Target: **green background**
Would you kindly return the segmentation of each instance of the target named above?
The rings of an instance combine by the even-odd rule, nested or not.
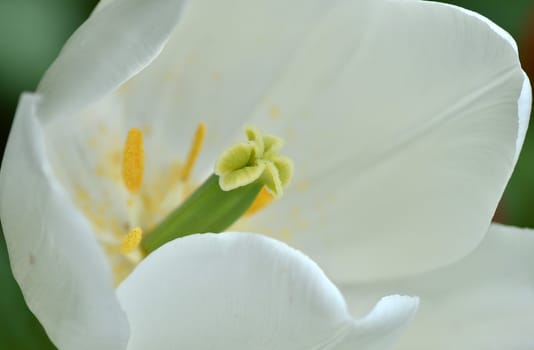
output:
[[[97,1],[85,0],[0,0],[0,149],[3,151],[20,92],[34,90],[42,74],[57,54],[62,45],[79,24],[88,16]],[[0,349],[54,349],[39,324],[26,308],[18,287],[12,278],[4,240],[0,231]],[[478,12],[491,19],[511,33],[518,42],[523,65],[530,76],[534,78],[534,23],[534,0],[454,0],[449,2]],[[494,220],[501,222],[521,226],[534,227],[534,180],[534,131],[530,131],[517,167]]]

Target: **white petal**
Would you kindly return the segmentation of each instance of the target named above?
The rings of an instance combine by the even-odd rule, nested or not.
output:
[[[479,350],[500,349],[527,350],[534,348],[534,257],[534,231],[498,225],[493,225],[482,244],[471,255],[447,267],[415,277],[376,284],[372,286],[345,286],[341,288],[345,295],[352,310],[364,310],[372,304],[377,296],[392,291],[419,295],[421,300],[420,308],[414,321],[395,349],[400,350],[457,350]]]
[[[261,230],[287,241],[311,256],[336,280],[372,280],[421,272],[455,261],[474,249],[485,233],[497,204],[511,173],[524,138],[531,102],[530,85],[520,66],[514,44],[488,23],[457,8],[430,2],[402,1],[342,2],[330,11],[304,42],[253,114],[254,123],[264,130],[286,137],[285,151],[295,160],[294,185],[286,191],[286,196],[255,217],[246,230]],[[273,105],[278,111],[276,118],[269,114]]]
[[[526,136],[529,120],[531,114],[532,104],[532,90],[530,82],[528,77],[524,72],[524,78],[523,87],[518,102],[518,114],[519,118],[518,123],[518,135],[516,145],[516,163],[518,158]]]
[[[520,96],[518,100],[518,133],[516,145],[516,161],[519,156],[526,134],[532,106],[532,91],[528,76],[524,75],[524,81]],[[517,53],[518,51],[517,44],[511,35],[490,20],[475,12],[448,4],[445,5],[455,8],[460,11],[462,11],[469,15],[473,16],[487,24],[494,31],[510,44]]]
[[[27,304],[42,324],[55,345],[62,349],[123,349],[126,345],[128,334],[127,321],[115,295],[109,267],[92,234],[89,224],[73,206],[69,198],[53,176],[48,163],[40,121],[36,114],[37,95],[23,95],[19,104],[0,172],[0,215],[14,275],[21,288]]]
[[[383,299],[368,316],[359,321],[353,321],[347,312],[343,297],[317,266],[304,255],[279,242],[260,235],[232,233],[194,235],[172,241],[148,256],[119,287],[118,295],[128,315],[132,331],[128,349],[242,349],[360,349],[383,349],[396,338],[413,316],[417,307],[417,298],[393,296]]]
[[[63,48],[59,56],[48,70],[40,83],[38,90],[43,96],[39,112],[45,117],[72,112],[105,95],[141,70],[158,55],[178,20],[183,0],[117,0],[108,3],[93,13],[85,23],[76,31]]]
[[[295,178],[285,197],[254,217],[247,228],[285,239],[317,260],[330,275],[341,280],[367,280],[420,272],[455,261],[473,249],[482,238],[514,165],[525,134],[531,100],[530,85],[519,65],[515,43],[504,31],[478,15],[439,3],[415,1],[374,1],[275,0],[269,1],[235,0],[220,2],[200,0],[189,3],[180,23],[160,57],[111,97],[124,105],[121,113],[131,124],[154,123],[153,136],[156,146],[147,146],[147,161],[157,158],[164,164],[185,156],[197,124],[204,120],[207,125],[207,140],[195,174],[208,175],[221,151],[242,135],[240,124],[251,120],[267,132],[285,137],[287,153],[295,159]],[[148,172],[161,166],[147,166]]]
[[[333,1],[317,0],[277,0],[265,1],[235,0],[225,1],[195,0],[188,3],[179,24],[162,53],[154,62],[133,79],[124,84],[116,94],[116,98],[124,100],[126,117],[141,123],[153,123],[155,137],[170,149],[161,153],[172,153],[174,157],[185,157],[195,130],[200,121],[207,123],[207,138],[195,172],[202,177],[212,172],[215,161],[225,148],[244,137],[242,128],[271,86],[275,85],[301,44],[332,6]]]

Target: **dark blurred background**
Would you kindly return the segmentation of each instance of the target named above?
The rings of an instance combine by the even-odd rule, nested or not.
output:
[[[0,151],[3,151],[20,92],[34,90],[41,76],[56,56],[62,45],[70,35],[89,14],[98,1],[92,0],[0,0]],[[0,349],[53,349],[40,326],[26,308],[19,290],[12,278],[3,237],[0,234]],[[449,0],[444,2],[452,3],[483,14],[511,33],[518,43],[523,65],[529,76],[534,77],[534,0]],[[499,222],[519,226],[534,227],[534,130],[529,131],[520,159],[495,218]]]

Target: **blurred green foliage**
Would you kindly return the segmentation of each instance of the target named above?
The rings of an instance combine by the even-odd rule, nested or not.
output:
[[[22,90],[31,90],[35,87],[44,71],[55,57],[64,42],[87,15],[90,8],[87,1],[48,0],[44,1],[34,0],[1,0],[0,5],[0,45],[1,50],[0,63],[0,74],[3,82],[0,86],[0,95],[12,101],[17,98]]]
[[[442,0],[441,2],[453,4],[461,7],[475,11],[487,17],[512,34],[516,40],[520,40],[526,25],[528,17],[532,15],[532,10],[534,7],[534,0]]]
[[[57,54],[63,43],[90,12],[97,1],[91,0],[0,0],[0,137],[2,150],[5,143],[20,92],[34,90],[42,74]],[[42,328],[25,305],[19,289],[12,277],[3,236],[0,231],[0,327],[0,349],[53,349]],[[502,214],[499,218],[503,222],[516,225],[534,227],[533,203],[534,199],[534,131],[530,131],[525,146],[515,173],[505,193]],[[534,19],[534,0],[449,0],[441,1],[458,5],[478,12],[491,19],[511,33],[521,45],[529,37],[534,38],[534,32],[527,32],[527,24],[530,18]],[[534,56],[525,58],[533,61]]]

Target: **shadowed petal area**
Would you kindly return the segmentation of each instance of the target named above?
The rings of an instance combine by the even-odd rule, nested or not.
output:
[[[15,277],[21,288],[28,306],[41,322],[52,341],[61,349],[83,350],[98,349],[125,349],[128,335],[127,321],[116,298],[110,271],[105,258],[93,236],[89,224],[73,205],[69,197],[51,173],[47,158],[40,120],[35,113],[38,96],[26,94],[21,98],[4,157],[0,174],[0,215],[7,245],[11,266]]]
[[[387,349],[413,317],[417,307],[417,298],[396,296],[386,297],[363,319],[355,321],[349,316],[343,297],[317,266],[303,254],[279,242],[260,235],[239,233],[195,235],[177,239],[164,245],[147,257],[119,287],[118,295],[130,321],[132,333],[128,349],[167,349],[171,343],[173,348],[194,349],[276,349],[280,350],[315,349]]]
[[[420,308],[413,323],[394,350],[425,350],[429,349],[442,350],[456,349],[461,350],[528,350],[534,348],[534,336],[532,330],[534,320],[534,230],[496,225],[492,225],[484,241],[475,251],[465,258],[447,267],[412,278],[396,280],[372,285],[345,285],[340,287],[347,300],[351,310],[364,310],[374,303],[376,297],[393,291],[420,296]]]

